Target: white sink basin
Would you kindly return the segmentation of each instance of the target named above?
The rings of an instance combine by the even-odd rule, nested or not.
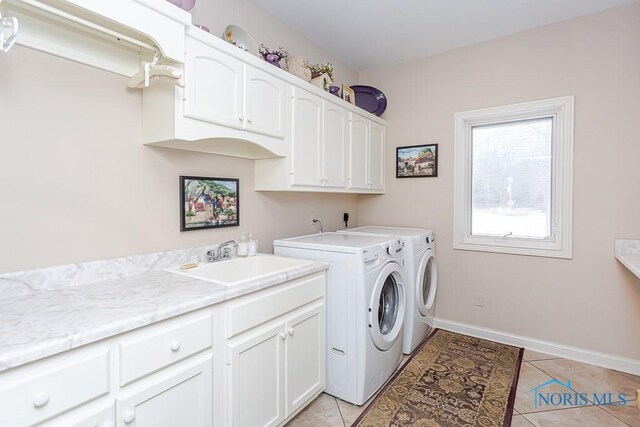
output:
[[[234,286],[268,276],[293,270],[306,265],[312,264],[312,261],[298,259],[271,255],[260,254],[252,257],[239,257],[227,260],[209,263],[203,263],[194,268],[183,270],[178,267],[166,269],[165,271],[214,283],[226,286]]]

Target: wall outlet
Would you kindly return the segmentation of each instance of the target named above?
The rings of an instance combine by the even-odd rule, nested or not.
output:
[[[478,293],[476,293],[475,296],[475,306],[482,307],[484,307],[484,302],[485,304],[484,298],[484,294]]]

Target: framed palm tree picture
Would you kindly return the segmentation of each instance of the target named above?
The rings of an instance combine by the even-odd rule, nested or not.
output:
[[[181,218],[180,231],[186,231],[235,226],[239,226],[239,179],[187,176],[180,176],[180,204]]]

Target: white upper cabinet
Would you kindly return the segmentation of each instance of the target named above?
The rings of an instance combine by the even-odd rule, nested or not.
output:
[[[185,68],[187,85],[184,106],[185,117],[217,124],[238,128],[244,128],[243,103],[243,91],[244,87],[243,74],[244,65],[230,56],[211,48],[207,45],[194,39],[189,39],[187,46],[187,61]]]
[[[285,82],[267,73],[240,61],[197,40],[189,39],[187,50],[187,63],[185,67],[187,84],[184,102],[184,116],[193,119],[250,131],[283,139],[285,135],[285,108],[286,86]]]
[[[323,187],[345,188],[347,181],[346,165],[347,163],[347,151],[349,126],[349,113],[344,109],[331,102],[324,101],[323,128],[323,148],[322,152],[323,178]],[[294,144],[298,142],[294,140]]]
[[[289,151],[285,139],[288,112],[286,98],[287,82],[269,71],[282,71],[213,36],[196,28],[187,30],[186,43],[186,61],[184,67],[184,88],[161,82],[154,83],[143,91],[143,133],[145,144],[253,159],[284,157]]]
[[[286,106],[286,86],[285,82],[267,73],[249,65],[245,65],[245,112],[244,116],[245,122],[245,128],[250,131],[281,138],[285,138],[285,128],[286,122],[285,118]]]
[[[323,110],[322,99],[300,88],[292,88],[292,138],[293,142],[291,150],[291,163],[292,167],[291,180],[292,185],[298,186],[321,187],[324,181],[322,173],[322,118]]]
[[[371,190],[382,190],[384,187],[384,156],[385,134],[385,128],[378,124],[372,122],[370,126],[370,137],[369,160],[368,166],[369,170],[369,185]]]
[[[303,191],[340,191],[348,191],[352,188],[368,190],[372,187],[367,184],[367,163],[368,131],[369,121],[360,116],[351,114],[358,119],[360,127],[356,127],[356,137],[362,140],[358,148],[362,150],[362,173],[364,182],[361,187],[348,187],[349,162],[351,146],[350,112],[334,102],[330,102],[300,88],[293,87],[291,91],[292,104],[291,131],[291,158],[289,163],[268,161],[256,163],[256,175],[257,189],[275,189],[273,188],[260,188],[261,185],[272,185],[271,181],[278,179],[277,169],[286,176],[285,168],[290,167],[290,181],[292,188],[305,187]],[[284,188],[288,185],[282,182]]]
[[[349,188],[356,190],[369,190],[375,192],[382,192],[384,189],[384,147],[385,127],[379,124],[363,118],[352,113],[350,121],[350,137]]]
[[[368,158],[369,146],[369,121],[362,117],[352,113],[350,121],[350,130],[349,149],[350,155],[349,182],[349,188],[354,189],[369,190],[368,166],[369,162]]]

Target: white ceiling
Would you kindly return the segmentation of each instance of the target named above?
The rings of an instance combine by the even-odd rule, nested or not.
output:
[[[528,29],[630,3],[637,0],[252,0],[305,35],[311,40],[327,50],[356,70],[401,63]]]

